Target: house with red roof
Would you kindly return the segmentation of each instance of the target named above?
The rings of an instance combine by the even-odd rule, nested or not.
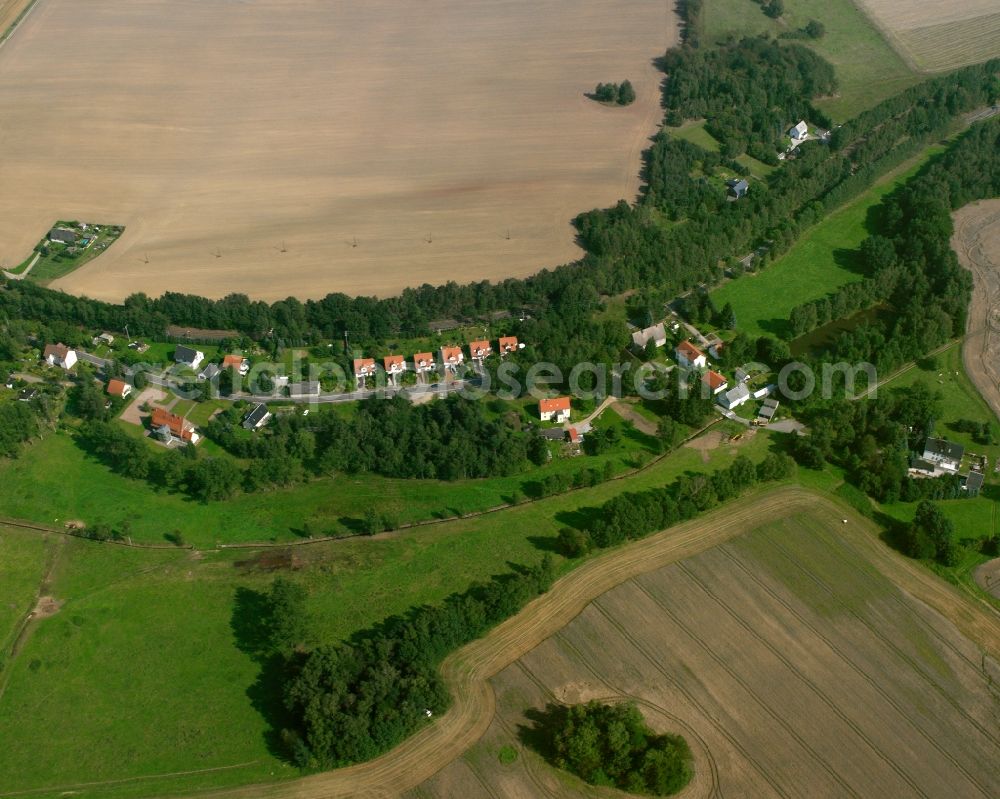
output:
[[[232,368],[238,371],[241,376],[245,376],[249,371],[250,367],[250,363],[248,359],[241,355],[235,354],[229,354],[224,357],[222,365],[223,369],[228,368]]]
[[[499,353],[501,357],[511,353],[517,351],[519,347],[519,343],[517,338],[513,336],[505,336],[499,338],[498,344],[499,346]]]
[[[453,346],[449,347],[447,346],[440,349],[442,361],[446,369],[455,370],[464,362],[464,355],[460,347]]]
[[[385,370],[388,375],[393,376],[401,374],[405,371],[405,361],[403,355],[390,355],[383,358],[383,365]]]
[[[124,399],[130,395],[132,391],[132,386],[125,382],[119,379],[111,379],[108,383],[106,389],[107,393],[112,396]]]
[[[705,368],[707,365],[707,359],[704,353],[687,340],[683,340],[675,349],[675,356],[677,361],[680,366],[690,368]]]
[[[196,444],[200,437],[191,423],[179,415],[174,414],[162,407],[154,407],[150,420],[152,430],[165,443],[176,441],[183,443]]]
[[[470,356],[472,360],[482,361],[492,353],[492,349],[490,343],[484,340],[470,342],[469,347]]]
[[[363,388],[367,378],[375,376],[376,372],[375,360],[371,358],[357,358],[353,360],[353,369],[356,379],[358,388]]]
[[[426,373],[434,370],[436,365],[434,359],[433,354],[429,352],[421,352],[413,355],[414,370],[418,375]]]
[[[553,421],[557,423],[563,423],[570,420],[571,406],[569,397],[557,397],[549,399],[542,399],[539,403],[539,412],[541,421]]]
[[[710,370],[703,375],[701,382],[711,390],[712,395],[716,395],[725,390],[728,386],[728,381],[723,375],[715,371]]]

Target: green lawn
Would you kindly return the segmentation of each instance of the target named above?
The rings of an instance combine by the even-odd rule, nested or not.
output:
[[[0,497],[0,515],[59,526],[70,519],[119,527],[127,519],[135,541],[164,543],[164,536],[179,530],[188,543],[209,548],[218,542],[283,541],[298,539],[306,523],[319,531],[344,532],[353,530],[371,504],[403,523],[439,518],[492,508],[509,502],[513,496],[535,496],[539,481],[552,474],[574,474],[588,467],[603,470],[607,461],[616,474],[635,468],[637,458],[650,458],[654,441],[627,427],[617,415],[607,414],[597,426],[617,426],[622,434],[619,446],[600,456],[561,457],[559,447],[553,447],[554,457],[548,465],[512,476],[454,482],[384,478],[374,475],[340,475],[285,489],[238,495],[227,502],[206,504],[188,499],[184,495],[155,490],[148,482],[122,477],[86,455],[67,432],[53,433],[26,448],[17,460],[0,462],[0,479],[5,485]],[[208,440],[198,446],[208,454],[220,454]],[[198,405],[193,413],[199,417],[206,412]],[[140,435],[139,428],[127,426]]]
[[[705,130],[705,119],[693,121],[689,121],[678,127],[670,127],[666,129],[669,135],[675,138],[686,140],[710,152],[717,152],[720,148],[719,142]]]
[[[0,603],[0,687],[4,679],[3,670],[19,621],[31,608],[45,571],[46,555],[49,544],[42,536],[22,534],[0,538],[0,589],[2,596]]]
[[[257,620],[235,603],[238,588],[262,589],[273,575],[240,565],[256,553],[230,550],[193,554],[182,550],[142,551],[69,539],[50,591],[65,603],[58,614],[40,623],[10,670],[8,689],[0,701],[0,770],[3,790],[27,790],[44,786],[63,789],[85,781],[114,780],[237,765],[233,770],[122,783],[73,795],[136,797],[293,775],[267,748],[265,721],[254,705],[259,666],[241,647],[238,632]],[[509,569],[512,563],[536,563],[555,535],[579,513],[620,493],[665,484],[683,472],[712,470],[728,465],[739,451],[758,460],[769,447],[770,438],[762,432],[739,447],[716,448],[704,464],[701,453],[685,447],[637,476],[489,515],[422,528],[381,539],[358,539],[300,547],[301,566],[292,576],[308,587],[319,637],[336,639],[421,603],[436,602],[476,581]],[[0,530],[0,546],[26,533]],[[237,507],[229,514],[246,517]],[[569,565],[556,556],[562,570]]]
[[[706,0],[704,14],[706,40],[718,41],[730,35],[744,36],[765,33],[773,35],[802,28],[811,19],[819,20],[826,28],[826,35],[818,40],[793,40],[812,48],[835,67],[840,86],[838,96],[818,101],[817,106],[839,122],[847,119],[919,81],[920,77],[911,70],[851,0],[785,0],[785,13],[780,21],[769,19],[755,0]]]
[[[735,309],[739,329],[754,337],[767,333],[781,335],[788,333],[788,317],[792,308],[804,302],[822,297],[849,283],[864,278],[857,266],[856,252],[861,243],[871,232],[868,223],[869,212],[888,194],[915,174],[932,155],[943,149],[936,145],[926,149],[915,161],[911,161],[886,175],[870,189],[848,205],[838,210],[810,229],[782,256],[758,273],[744,275],[721,286],[711,294],[718,308],[730,301]]]

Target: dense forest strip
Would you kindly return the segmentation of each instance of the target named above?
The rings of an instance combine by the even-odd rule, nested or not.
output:
[[[493,629],[488,635],[460,649],[443,662],[442,671],[453,699],[450,710],[395,749],[370,762],[285,783],[257,785],[197,794],[201,797],[244,797],[264,799],[303,799],[315,797],[394,796],[422,782],[474,744],[486,732],[495,711],[495,699],[489,679],[564,627],[597,597],[625,581],[704,551],[748,530],[761,519],[773,520],[803,512],[812,518],[830,520],[853,545],[860,547],[882,573],[890,575],[896,584],[943,615],[993,657],[1000,657],[1000,614],[982,602],[972,602],[928,570],[886,547],[879,539],[877,526],[833,500],[797,486],[776,489],[596,557],[556,582],[549,591],[532,602],[517,615]],[[849,518],[849,525],[839,525],[843,517]]]

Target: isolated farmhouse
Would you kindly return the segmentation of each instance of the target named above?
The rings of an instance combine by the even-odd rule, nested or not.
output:
[[[569,397],[556,397],[558,398],[544,399],[540,400],[539,405],[539,413],[541,421],[553,421],[559,423],[564,423],[570,419],[571,407]]]

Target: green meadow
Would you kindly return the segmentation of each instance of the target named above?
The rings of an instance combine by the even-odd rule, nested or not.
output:
[[[927,149],[916,159],[886,175],[857,199],[833,213],[804,233],[787,252],[759,272],[743,275],[720,286],[710,295],[718,308],[730,301],[735,309],[738,328],[752,336],[767,334],[782,335],[788,333],[788,317],[794,306],[828,295],[842,286],[864,278],[857,262],[857,250],[864,239],[872,233],[871,214],[883,198],[918,172],[931,156],[942,150],[934,146]]]

